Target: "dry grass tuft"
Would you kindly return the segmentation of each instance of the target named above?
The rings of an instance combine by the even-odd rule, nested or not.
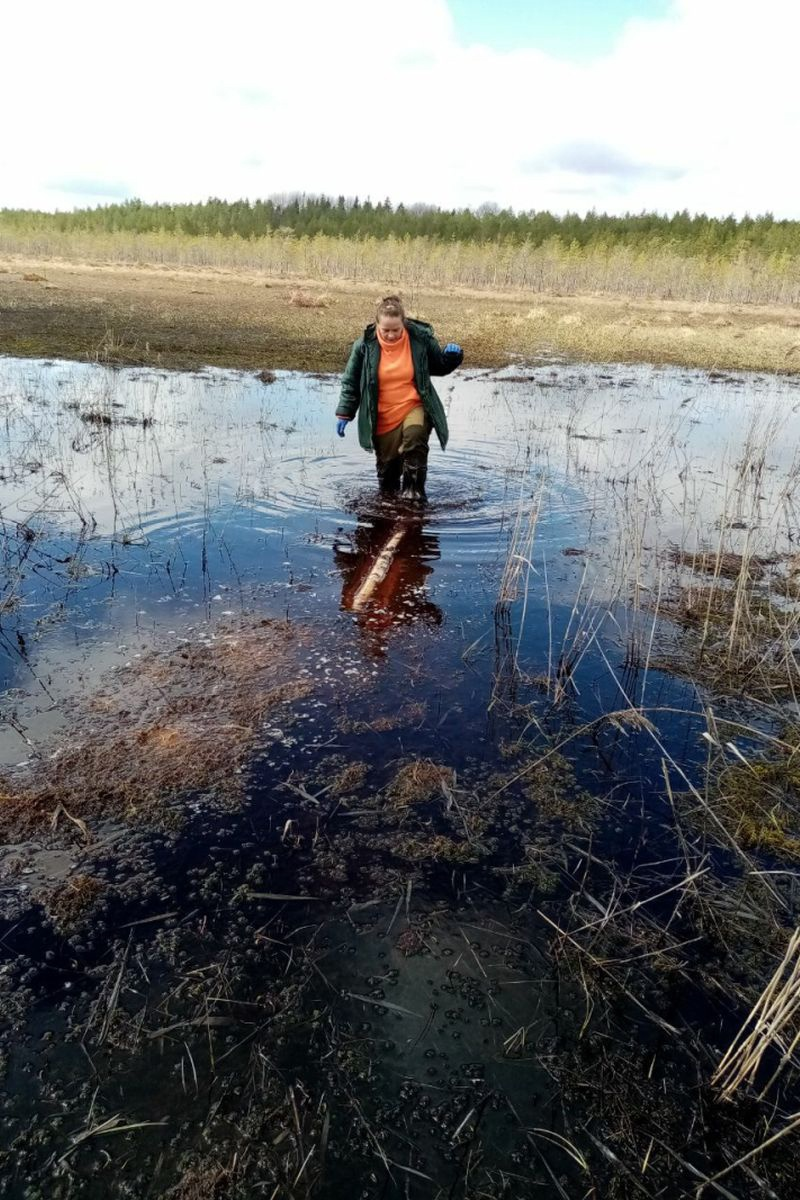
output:
[[[168,1191],[166,1200],[225,1200],[230,1195],[231,1173],[227,1168],[210,1165],[189,1170],[183,1176],[179,1183]]]
[[[91,876],[79,874],[66,881],[42,897],[42,904],[56,927],[63,932],[70,932],[91,912],[97,900],[104,890],[104,884],[99,880]]]
[[[308,291],[298,289],[292,292],[289,299],[289,304],[295,307],[306,308],[316,308],[323,309],[328,307],[331,302],[330,297],[326,294],[315,294]]]
[[[352,762],[341,769],[334,777],[330,785],[330,789],[333,795],[338,796],[354,792],[363,786],[369,769],[366,763],[360,762]]]

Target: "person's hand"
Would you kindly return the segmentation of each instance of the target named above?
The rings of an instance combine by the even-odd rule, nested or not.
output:
[[[345,435],[346,428],[350,420],[343,418],[339,418],[341,419],[337,419],[336,427],[336,431],[339,437],[344,437]]]
[[[452,342],[445,345],[443,353],[445,354],[450,355],[461,354],[461,348],[458,344]]]

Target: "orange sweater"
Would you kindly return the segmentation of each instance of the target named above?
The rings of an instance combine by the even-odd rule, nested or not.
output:
[[[394,343],[386,343],[379,330],[376,331],[381,350],[378,371],[378,416],[376,433],[380,435],[395,429],[413,409],[421,404],[421,399],[415,385],[414,370],[408,331],[404,328],[402,337]]]

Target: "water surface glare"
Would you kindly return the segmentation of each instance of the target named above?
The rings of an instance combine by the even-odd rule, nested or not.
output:
[[[371,457],[359,450],[352,427],[344,441],[336,438],[331,421],[339,380],[283,374],[270,386],[247,374],[214,370],[188,375],[7,359],[0,364],[4,433],[0,464],[0,504],[5,534],[2,671],[22,725],[34,736],[58,720],[58,705],[92,677],[162,637],[184,636],[197,622],[249,608],[330,625],[331,646],[350,645],[352,617],[339,607],[348,586],[348,561],[374,552],[399,515],[374,491]],[[726,546],[768,552],[791,542],[793,513],[783,484],[792,471],[800,429],[796,381],[734,374],[717,382],[699,371],[601,366],[545,366],[517,375],[489,372],[448,380],[442,388],[452,432],[447,453],[431,448],[429,503],[415,525],[397,569],[400,593],[384,605],[387,626],[413,623],[416,600],[425,595],[419,611],[469,646],[493,622],[500,578],[518,511],[538,504],[539,512],[517,655],[526,672],[542,672],[542,613],[571,606],[585,573],[582,595],[601,605],[628,599],[634,557],[640,585],[653,587],[658,553],[673,544],[693,549],[727,520]],[[754,446],[769,455],[755,509],[736,470]],[[5,761],[15,761],[23,748],[16,733],[5,731],[2,748]],[[383,653],[386,630],[360,644]]]

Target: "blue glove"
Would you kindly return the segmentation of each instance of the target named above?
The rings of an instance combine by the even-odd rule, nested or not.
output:
[[[458,354],[462,353],[461,348],[458,344],[452,342],[445,345],[443,353],[446,354]]]
[[[348,423],[348,419],[338,419],[336,425],[336,431],[339,437],[344,437],[346,429]]]

